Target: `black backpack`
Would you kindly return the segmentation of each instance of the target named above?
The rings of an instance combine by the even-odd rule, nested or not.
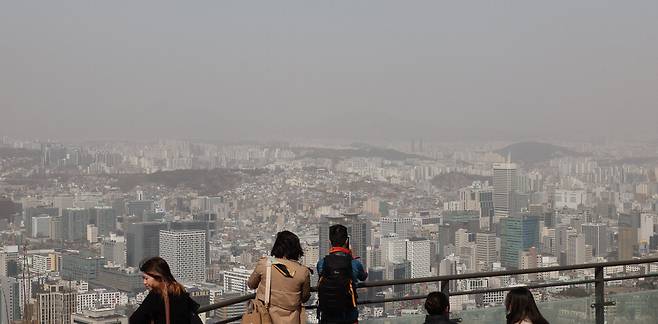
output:
[[[330,316],[332,314],[349,312],[356,308],[357,295],[352,280],[352,258],[350,255],[330,254],[324,257],[323,269],[318,282],[318,297],[319,299],[318,310]]]

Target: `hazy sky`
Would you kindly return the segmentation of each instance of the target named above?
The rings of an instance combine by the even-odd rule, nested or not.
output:
[[[187,138],[224,139],[348,138],[357,140],[531,137],[541,136],[590,138],[603,135],[619,137],[640,134],[658,139],[658,1],[592,1],[335,1],[218,1],[166,3],[162,1],[7,1],[0,5],[0,135],[59,138]]]

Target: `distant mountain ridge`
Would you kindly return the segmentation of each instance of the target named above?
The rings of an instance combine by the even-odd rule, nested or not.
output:
[[[298,156],[298,158],[324,158],[338,160],[343,159],[363,157],[368,158],[377,157],[390,160],[423,159],[427,159],[427,158],[419,155],[406,153],[393,149],[378,147],[360,143],[353,143],[350,148],[336,149],[338,148],[316,148],[312,147],[294,148],[293,150]]]
[[[582,154],[563,147],[551,144],[538,142],[519,142],[521,143],[516,143],[495,151],[497,153],[505,157],[511,155],[512,162],[521,162],[525,164],[534,164],[544,162],[557,157],[566,156],[576,156]]]

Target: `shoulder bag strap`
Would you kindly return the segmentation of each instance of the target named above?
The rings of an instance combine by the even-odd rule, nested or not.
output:
[[[267,308],[269,306],[271,290],[271,278],[272,258],[268,256],[267,260],[266,265],[267,263],[266,272],[266,276],[265,281],[266,279],[265,292],[265,298],[264,303]]]

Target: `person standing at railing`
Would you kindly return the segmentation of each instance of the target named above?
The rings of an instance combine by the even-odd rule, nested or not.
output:
[[[509,291],[504,302],[507,314],[506,316],[507,324],[550,324],[541,314],[536,304],[533,296],[529,289],[525,287],[517,287]]]
[[[149,292],[145,299],[129,318],[129,324],[190,324],[188,323],[198,324],[202,323],[196,312],[199,306],[188,294],[183,286],[175,280],[166,261],[159,257],[152,257],[145,261],[140,265],[140,269],[143,273],[143,282]]]
[[[457,324],[457,323],[449,319],[450,305],[448,296],[441,292],[431,292],[427,297],[424,306],[428,314],[426,316],[424,324]]]
[[[345,324],[358,323],[358,316],[356,283],[367,279],[367,273],[358,258],[354,258],[349,247],[349,238],[346,226],[337,224],[329,227],[329,238],[332,245],[328,255],[318,261],[317,268],[320,277],[318,283],[318,315],[321,324]]]
[[[271,251],[272,258],[265,257],[260,259],[247,282],[249,288],[256,289],[256,302],[262,303],[263,309],[268,309],[272,324],[285,323],[305,323],[305,316],[302,304],[310,299],[310,269],[300,264],[299,260],[303,253],[299,238],[293,233],[289,231],[282,231],[277,234],[276,239]],[[268,264],[270,264],[271,270],[269,307],[264,305],[267,281],[266,275]]]

